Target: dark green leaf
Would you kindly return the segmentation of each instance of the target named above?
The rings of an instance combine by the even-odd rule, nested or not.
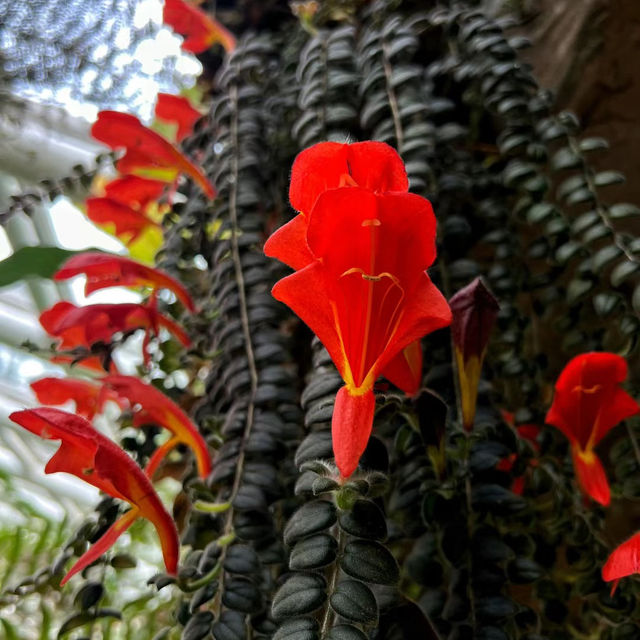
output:
[[[626,180],[625,176],[621,172],[615,171],[610,170],[597,173],[594,178],[594,182],[596,186],[600,187],[607,186],[615,184],[623,184]]]
[[[325,640],[368,640],[368,636],[360,630],[352,625],[341,624],[331,628],[325,636]]]
[[[83,625],[88,624],[99,618],[111,617],[119,620],[122,616],[119,610],[104,608],[102,609],[98,609],[91,612],[87,611],[75,614],[66,619],[61,626],[58,632],[58,638],[61,638],[71,631]]]
[[[272,606],[272,615],[275,620],[280,620],[309,613],[320,607],[326,599],[326,583],[323,577],[317,574],[305,574],[301,573],[290,575],[274,595]]]
[[[285,544],[290,545],[300,539],[327,529],[335,523],[336,519],[336,512],[335,507],[332,502],[321,500],[315,500],[315,501],[304,504],[293,514],[285,527],[283,536]]]
[[[337,586],[330,598],[330,602],[332,607],[337,614],[349,620],[369,624],[375,624],[378,617],[378,610],[376,601],[374,595],[366,585],[361,582],[353,580],[343,580]]]
[[[345,546],[343,555],[341,559],[341,568],[349,575],[365,582],[379,584],[396,584],[399,579],[399,569],[395,558],[387,548],[377,542],[365,540],[355,540],[350,542]]]
[[[317,620],[307,617],[302,618],[296,618],[283,622],[273,636],[272,640],[319,640],[319,626]]]
[[[335,539],[331,536],[327,534],[318,534],[297,542],[291,552],[289,562],[290,569],[295,570],[307,570],[314,569],[326,566],[335,560],[337,544]]]
[[[353,505],[351,510],[339,512],[339,521],[340,525],[346,532],[358,537],[375,540],[384,540],[387,535],[387,529],[385,517],[379,507],[370,500],[358,499]]]

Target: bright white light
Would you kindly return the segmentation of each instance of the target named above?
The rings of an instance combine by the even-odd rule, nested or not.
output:
[[[0,227],[0,259],[4,259],[11,255],[13,251],[6,235],[6,233],[2,227]]]
[[[79,250],[95,247],[110,252],[124,254],[126,250],[120,241],[97,228],[66,198],[59,198],[50,208],[52,222],[61,246],[68,249]]]
[[[40,361],[35,359],[25,359],[18,365],[18,374],[21,379],[34,379],[42,376],[46,369]]]
[[[149,22],[156,24],[160,24],[162,21],[162,3],[157,0],[139,0],[136,6],[133,21],[134,27],[139,29],[145,26]]]

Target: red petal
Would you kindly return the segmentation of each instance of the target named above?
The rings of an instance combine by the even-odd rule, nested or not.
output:
[[[403,162],[395,150],[384,143],[371,141],[351,144],[342,144],[334,142],[319,143],[303,151],[296,157],[292,169],[289,197],[293,208],[306,214],[310,213],[318,197],[327,190],[338,188],[345,185],[345,176],[349,177],[358,186],[379,192],[408,190],[408,181]]]
[[[413,395],[418,392],[422,379],[422,365],[423,357],[421,344],[420,340],[416,340],[392,358],[381,373],[385,377],[395,385],[409,395]]]
[[[272,295],[278,300],[290,307],[294,313],[300,317],[318,337],[329,353],[340,373],[344,377],[346,366],[345,354],[335,327],[335,320],[328,297],[324,281],[322,264],[315,262],[276,283],[272,290]]]
[[[144,208],[148,203],[158,200],[163,193],[166,187],[164,182],[133,175],[127,175],[111,181],[105,186],[105,196],[120,203],[130,205],[134,205],[139,208]]]
[[[375,397],[372,390],[359,395],[351,395],[346,387],[341,387],[336,397],[332,421],[332,437],[335,460],[342,477],[347,478],[354,472],[366,447],[372,430],[375,405]]]
[[[60,586],[63,586],[72,576],[81,571],[95,561],[109,549],[113,546],[119,537],[131,526],[138,516],[138,509],[134,508],[126,513],[115,522],[75,563],[60,582]]]
[[[48,377],[32,382],[30,385],[40,403],[51,405],[59,405],[73,399],[76,404],[76,413],[90,420],[102,409],[102,405],[108,398],[101,394],[101,387],[89,381],[66,378],[58,378]]]
[[[164,93],[158,93],[155,111],[156,117],[161,120],[177,123],[178,127],[176,135],[176,141],[179,142],[189,135],[193,130],[194,123],[201,118],[202,114],[192,106],[187,98]]]
[[[610,489],[604,469],[597,455],[592,451],[585,453],[581,453],[577,447],[573,445],[572,452],[574,466],[579,484],[584,492],[597,502],[605,506],[609,505],[610,501]]]
[[[88,252],[73,257],[66,261],[54,276],[54,280],[64,280],[82,274],[86,274],[85,296],[94,291],[111,286],[146,286],[154,288],[166,288],[173,292],[180,301],[191,311],[195,310],[193,302],[187,291],[178,281],[159,270],[150,267],[123,256],[94,252]]]
[[[122,398],[128,400],[134,410],[134,426],[151,421],[171,431],[179,441],[189,446],[195,454],[200,476],[204,478],[211,472],[211,462],[206,443],[196,427],[179,407],[160,391],[154,387],[133,376],[106,376],[102,381],[108,388],[112,389]]]
[[[94,138],[108,145],[113,149],[127,148],[127,154],[118,163],[118,170],[124,173],[132,173],[136,170],[155,167],[174,168],[178,171],[189,175],[201,188],[209,198],[215,197],[215,191],[202,172],[169,142],[157,133],[145,126],[133,115],[112,111],[103,111],[98,113],[98,119],[92,127],[91,132]]]
[[[447,302],[443,295],[431,281],[426,273],[422,273],[417,286],[411,294],[404,309],[393,339],[380,355],[377,362],[378,367],[383,370],[392,357],[411,343],[429,333],[447,326],[451,323],[451,313]]]
[[[608,432],[622,420],[638,412],[639,408],[636,402],[618,385],[627,377],[627,362],[618,355],[610,353],[586,353],[572,359],[566,366],[558,378],[553,403],[546,416],[546,422],[558,428],[572,441],[578,443],[582,449],[595,446]]]
[[[163,12],[163,22],[173,28],[176,33],[183,35],[185,39],[181,46],[183,50],[195,53],[199,53],[209,48],[213,43],[218,42],[229,52],[235,48],[235,38],[227,29],[192,4],[181,0],[165,0]]]
[[[86,199],[87,217],[96,224],[103,225],[111,223],[115,225],[115,233],[117,236],[130,235],[127,239],[127,243],[136,239],[145,228],[150,227],[161,227],[157,223],[150,219],[144,212],[134,209],[129,206],[107,198],[99,197]]]
[[[617,581],[621,578],[640,572],[640,531],[618,546],[612,553],[605,564],[602,569],[602,577],[604,581],[616,581],[612,589],[612,594],[617,585]]]
[[[151,521],[157,530],[160,539],[165,565],[168,573],[176,575],[179,553],[179,544],[178,535],[175,523],[164,507],[158,495],[153,488],[152,484],[135,462],[123,451],[114,445],[113,448],[101,447],[96,454],[95,458],[97,474],[110,475],[117,490],[121,492],[131,504],[139,508],[139,515]]]
[[[299,270],[310,264],[314,261],[314,257],[309,248],[307,241],[307,230],[308,228],[307,219],[304,215],[299,214],[290,221],[275,231],[267,240],[264,246],[264,254],[277,259],[295,270]]]

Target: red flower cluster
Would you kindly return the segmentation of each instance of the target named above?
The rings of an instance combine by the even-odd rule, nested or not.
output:
[[[179,554],[179,542],[175,523],[164,507],[148,478],[129,456],[113,442],[100,433],[84,418],[55,409],[42,408],[15,412],[10,415],[11,420],[40,437],[53,440],[61,440],[61,446],[45,466],[45,473],[64,472],[72,474],[113,497],[128,502],[132,507],[113,524],[101,538],[90,547],[88,551],[79,558],[60,583],[65,584],[72,576],[85,568],[111,547],[122,533],[126,531],[139,516],[151,521],[157,530],[161,543],[166,568],[169,574],[176,574]]]
[[[235,48],[236,42],[232,34],[221,24],[196,7],[193,3],[183,0],[165,0],[163,14],[163,22],[172,27],[175,32],[185,37],[181,46],[186,52],[199,53],[209,49],[214,43],[220,43],[229,53]]]
[[[553,403],[546,417],[546,421],[561,430],[569,438],[577,478],[584,492],[600,504],[607,506],[610,502],[610,488],[601,462],[594,450],[607,433],[621,421],[637,413],[640,409],[636,401],[619,386],[627,378],[627,363],[622,357],[611,353],[586,353],[576,357],[569,362],[560,375],[555,387],[556,391]],[[613,581],[612,594],[621,578],[640,571],[640,533],[636,533],[613,551],[602,570],[602,576],[605,581]]]
[[[425,273],[435,259],[435,219],[430,203],[422,197],[409,193],[405,168],[398,154],[384,143],[364,142],[354,144],[320,143],[300,153],[293,165],[289,195],[292,205],[300,214],[273,234],[265,245],[265,253],[298,270],[274,285],[273,296],[286,304],[314,331],[329,352],[345,383],[337,395],[332,422],[333,447],[337,466],[345,479],[353,473],[369,439],[372,427],[375,401],[373,387],[377,378],[382,374],[407,393],[416,393],[421,382],[422,358],[419,337],[451,323],[449,305]]]
[[[160,217],[169,207],[159,202],[168,182],[174,182],[181,173],[191,176],[209,198],[215,197],[215,191],[200,169],[189,160],[170,142],[155,131],[145,126],[133,115],[111,111],[101,111],[91,130],[93,137],[115,150],[125,149],[125,155],[117,162],[116,167],[123,176],[112,181],[106,186],[104,196],[87,198],[87,217],[99,225],[114,224],[115,234],[129,246],[146,230],[154,227],[160,229]],[[155,111],[157,118],[177,125],[176,143],[190,134],[195,123],[202,115],[185,98],[162,93],[158,95]]]
[[[58,349],[72,349],[78,347],[90,348],[97,342],[109,342],[116,333],[124,333],[141,329],[145,330],[145,339],[143,345],[143,356],[148,360],[147,347],[151,334],[157,335],[160,328],[165,328],[185,346],[190,344],[189,337],[179,325],[158,311],[154,292],[149,303],[96,304],[78,307],[68,301],[61,301],[41,314],[40,323],[49,334],[61,339]],[[193,304],[186,290],[172,278],[157,270],[145,266],[125,257],[91,252],[68,260],[55,275],[54,279],[65,279],[81,274],[87,275],[86,292],[110,286],[150,286],[154,288],[169,288],[192,311]]]

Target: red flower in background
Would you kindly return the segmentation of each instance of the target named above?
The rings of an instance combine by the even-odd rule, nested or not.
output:
[[[373,387],[378,375],[389,375],[389,365],[400,352],[423,335],[449,324],[452,317],[447,303],[425,272],[435,258],[435,220],[430,203],[419,196],[407,193],[378,193],[358,187],[330,189],[319,196],[308,216],[307,243],[314,261],[277,283],[273,289],[273,296],[288,305],[316,334],[327,349],[345,382],[337,395],[332,422],[333,447],[337,465],[344,478],[354,472],[371,433],[375,401]],[[407,367],[400,372],[393,369],[390,379],[401,388],[414,387],[415,375]]]
[[[45,473],[64,472],[74,475],[109,495],[127,502],[133,507],[117,520],[97,542],[83,555],[75,563],[61,581],[62,586],[74,575],[84,569],[108,550],[123,532],[127,530],[139,516],[150,520],[157,530],[160,539],[165,565],[168,573],[175,575],[177,571],[179,544],[175,523],[164,507],[149,480],[131,458],[113,442],[100,433],[84,418],[57,409],[42,408],[15,412],[9,416],[11,420],[40,437],[52,440],[61,440],[61,446],[45,466]]]
[[[177,124],[176,142],[180,142],[192,132],[195,124],[202,116],[200,112],[192,106],[190,102],[187,98],[164,93],[159,93],[157,99],[155,110],[156,117],[160,120],[166,121]]]
[[[106,401],[113,400],[122,406],[122,402],[118,395],[101,384],[85,380],[65,378],[46,377],[33,382],[30,385],[40,403],[47,405],[61,405],[70,400],[75,401],[77,414],[91,420],[96,414],[101,412]]]
[[[128,245],[135,241],[143,231],[150,227],[161,229],[161,225],[146,215],[144,211],[136,209],[130,206],[105,197],[95,197],[86,199],[87,216],[91,221],[101,226],[113,224],[115,235],[123,240],[124,244]]]
[[[164,288],[172,291],[185,307],[193,312],[195,308],[192,299],[186,290],[178,281],[159,270],[149,267],[124,256],[95,252],[86,252],[71,258],[64,263],[54,276],[54,280],[65,280],[82,274],[86,276],[85,295],[101,289],[113,286],[140,287],[149,287],[155,290]]]
[[[134,175],[127,175],[115,179],[106,184],[104,188],[106,197],[117,202],[128,205],[137,210],[145,209],[149,204],[157,201],[162,195],[166,187],[166,183],[161,181]]]
[[[199,475],[205,479],[211,471],[211,460],[205,441],[194,425],[180,408],[159,390],[135,377],[118,375],[104,377],[103,382],[106,388],[115,392],[120,399],[127,399],[133,411],[133,426],[140,426],[151,422],[169,430],[174,435],[155,451],[144,472],[151,478],[160,463],[173,448],[180,444],[184,444],[191,448],[195,454]]]
[[[407,192],[409,186],[406,171],[402,160],[396,151],[385,143],[371,141],[349,144],[331,142],[319,143],[303,151],[296,157],[292,169],[289,197],[293,208],[301,213],[274,232],[265,243],[264,250],[266,255],[276,258],[296,270],[302,269],[316,261],[307,241],[310,214],[319,196],[327,191],[350,186],[363,188],[375,193],[394,192]],[[420,342],[416,339],[393,357],[381,374],[407,393],[413,395],[418,391],[422,376],[422,351]]]
[[[225,27],[189,2],[182,0],[165,0],[163,12],[163,22],[172,27],[175,32],[183,36],[184,40],[181,46],[183,50],[198,54],[208,49],[215,43],[220,43],[230,53],[236,46],[235,38]]]
[[[613,551],[602,569],[602,577],[605,582],[614,581],[611,590],[611,596],[614,593],[621,578],[640,572],[640,531],[621,544]]]
[[[125,149],[127,153],[115,164],[118,171],[124,174],[135,174],[160,171],[167,181],[172,181],[181,173],[188,175],[195,181],[209,198],[215,198],[215,191],[202,172],[175,147],[159,134],[145,126],[133,115],[112,111],[101,111],[91,130],[92,136],[99,141],[104,143],[114,150]]]
[[[60,349],[74,348],[80,346],[90,348],[95,342],[109,342],[115,333],[144,329],[145,337],[143,344],[143,352],[146,362],[148,358],[147,345],[151,334],[157,335],[160,328],[165,328],[185,346],[189,346],[191,340],[177,323],[158,312],[154,304],[146,305],[133,303],[113,304],[97,304],[78,307],[69,302],[61,301],[41,314],[40,323],[49,334],[61,339]]]
[[[602,465],[594,450],[596,446],[609,431],[621,421],[639,411],[638,403],[619,386],[627,377],[627,363],[622,357],[611,353],[586,353],[573,358],[566,366],[560,375],[555,386],[556,391],[553,403],[546,416],[546,422],[556,427],[564,433],[570,441],[575,471],[580,485],[585,493],[601,504],[608,505],[610,501],[610,488]]]

